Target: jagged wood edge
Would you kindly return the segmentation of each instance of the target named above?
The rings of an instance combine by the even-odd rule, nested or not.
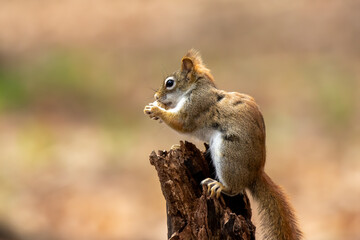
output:
[[[166,201],[167,218],[168,228],[168,238],[173,240],[178,239],[234,239],[251,240],[255,239],[255,227],[251,221],[251,210],[249,200],[245,192],[234,197],[228,197],[223,195],[218,199],[212,199],[207,196],[205,187],[201,187],[200,182],[207,177],[214,177],[214,169],[208,151],[202,152],[192,143],[181,141],[179,149],[167,151],[158,151],[158,155],[153,151],[150,155],[150,163],[154,166],[157,171],[162,191]]]

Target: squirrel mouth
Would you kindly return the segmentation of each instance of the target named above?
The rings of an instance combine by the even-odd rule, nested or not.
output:
[[[157,101],[162,105],[163,105],[164,108],[167,109],[171,108],[172,102],[167,102],[159,100]]]
[[[167,110],[171,108],[172,102],[167,102],[169,103],[164,103],[165,109]]]
[[[168,102],[163,104],[167,107],[171,107],[172,103],[173,102]]]

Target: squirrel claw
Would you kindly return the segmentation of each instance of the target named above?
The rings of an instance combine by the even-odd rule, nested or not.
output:
[[[226,188],[224,185],[219,182],[215,180],[210,178],[205,178],[201,183],[201,185],[207,185],[208,188],[207,193],[208,194],[209,194],[211,198],[215,197],[218,198],[220,197],[220,193]]]
[[[146,107],[145,105],[144,112],[145,114],[149,115],[150,118],[154,120],[158,120],[159,118],[159,117],[155,115],[154,110],[154,108],[158,107],[153,104],[155,103],[149,103]]]
[[[151,108],[152,110],[152,106],[148,105],[146,107],[145,105],[144,112],[144,113],[150,115],[152,113]]]

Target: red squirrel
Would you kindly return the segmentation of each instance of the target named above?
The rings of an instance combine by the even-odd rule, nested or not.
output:
[[[221,193],[232,196],[242,193],[245,189],[249,190],[253,197],[259,204],[259,209],[264,239],[271,240],[297,240],[302,239],[302,233],[298,226],[294,211],[282,189],[272,181],[264,171],[266,157],[265,142],[265,125],[263,117],[256,102],[251,96],[235,92],[228,92],[217,89],[209,69],[205,66],[199,53],[192,49],[182,59],[180,69],[167,77],[163,82],[160,88],[155,94],[156,101],[146,106],[143,112],[155,120],[159,119],[178,132],[188,134],[208,143],[211,155],[216,172],[216,180],[209,178],[203,180],[201,184],[207,185],[211,197],[219,197]]]

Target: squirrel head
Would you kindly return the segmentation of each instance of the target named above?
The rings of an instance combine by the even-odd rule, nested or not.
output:
[[[192,90],[196,88],[198,84],[208,84],[215,87],[214,80],[208,68],[206,68],[198,51],[191,49],[187,53],[181,60],[181,66],[179,70],[167,76],[163,82],[159,90],[155,94],[154,96],[157,101],[163,104],[167,107],[172,108],[176,106],[178,102],[181,98]]]

